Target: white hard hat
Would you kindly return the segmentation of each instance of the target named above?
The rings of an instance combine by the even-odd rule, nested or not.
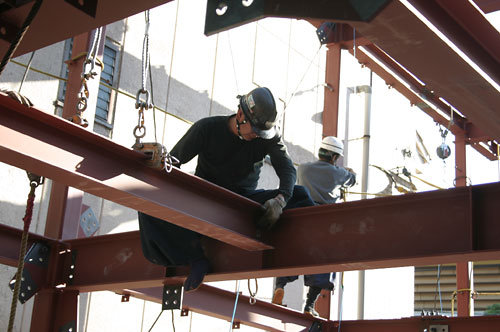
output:
[[[323,139],[321,143],[320,148],[339,154],[341,156],[343,156],[343,152],[344,146],[342,141],[337,138],[333,136],[328,136]]]

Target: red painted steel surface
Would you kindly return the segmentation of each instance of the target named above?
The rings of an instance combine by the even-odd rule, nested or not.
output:
[[[472,331],[491,332],[500,330],[500,316],[464,317],[449,318],[441,316],[426,316],[422,317],[416,317],[388,320],[370,320],[348,321],[341,321],[340,331],[345,332],[413,332],[430,331],[431,325],[443,325],[447,326],[449,332],[470,332]],[[338,332],[338,321],[330,321],[323,324],[322,332]],[[442,331],[438,329],[435,331]]]
[[[474,0],[475,3],[480,7],[483,12],[488,13],[500,10],[500,0]]]
[[[38,305],[34,306],[32,314],[32,322],[36,322],[36,324],[32,324],[30,331],[35,332],[71,331],[76,331],[78,328],[77,324],[78,310],[78,291],[72,290],[50,289],[45,289],[35,295]],[[73,326],[72,330],[68,329]]]
[[[352,24],[362,35],[380,48],[425,83],[428,90],[445,99],[455,107],[471,121],[489,136],[497,140],[500,140],[500,117],[496,111],[497,107],[500,102],[500,93],[472,68],[402,4],[398,1],[392,1],[370,24],[358,23]],[[475,59],[483,61],[478,64],[498,78],[500,67],[493,59],[482,47],[473,37],[468,34],[464,37],[470,43],[474,44],[484,57],[478,55]],[[489,43],[500,44],[500,34],[496,33],[495,38],[490,38]]]
[[[5,95],[0,95],[0,161],[19,167],[128,207],[144,212],[200,233],[248,250],[264,250],[272,247],[254,238],[256,233],[254,222],[261,212],[259,204],[191,175],[174,168],[171,173],[150,169],[139,162],[146,157],[142,154],[122,146],[60,118],[35,109],[22,106]]]
[[[17,267],[18,259],[20,250],[22,233],[22,229],[11,227],[0,223],[0,264]],[[28,248],[36,241],[42,241],[50,245],[58,242],[56,240],[46,237],[31,233],[29,233],[28,240]],[[22,227],[22,220],[19,220],[20,223],[19,226]],[[30,263],[25,263],[26,266]]]
[[[340,83],[339,84],[340,76],[341,50],[340,44],[330,44],[328,47],[326,63],[326,71],[324,95],[324,106],[322,118],[323,130],[323,136],[337,136],[338,126],[338,114]]]
[[[275,332],[283,331],[290,332],[308,331],[309,328],[315,320],[313,317],[291,309],[259,300],[253,305],[249,304],[250,297],[240,294],[238,300],[234,321],[252,327]],[[236,298],[236,294],[225,290],[203,284],[198,290],[184,294],[182,308],[195,312],[226,320],[231,321]],[[156,288],[143,289],[125,290],[119,293],[128,294],[143,299],[161,303],[163,287],[154,287]]]
[[[344,203],[291,210],[286,211],[274,230],[265,236],[277,249],[260,252],[248,252],[211,239],[206,241],[207,255],[213,263],[213,272],[207,276],[206,281],[215,281],[317,273],[418,265],[440,264],[498,259],[500,252],[500,226],[496,215],[497,203],[500,198],[500,183],[485,185]],[[85,291],[160,286],[165,275],[164,269],[151,264],[142,257],[138,231],[120,234],[101,236],[89,239],[66,241],[78,254],[74,284],[68,287]],[[188,272],[186,267],[172,271],[170,275],[184,278]]]
[[[139,1],[129,0],[122,0],[118,6],[114,0],[101,0],[97,1],[97,14],[95,18],[88,15],[64,1],[56,0],[44,0],[42,5],[38,13],[24,37],[15,54],[17,56],[30,52],[77,35],[114,22],[168,2],[172,0],[143,0]],[[31,2],[23,6],[0,14],[0,22],[7,22],[20,28],[31,7],[33,2]],[[10,44],[0,38],[0,54],[5,54]]]
[[[449,106],[442,101],[437,95],[429,93],[427,88],[410,75],[398,64],[386,54],[373,44],[364,46],[367,50],[357,49],[355,54],[358,61],[369,68],[385,81],[388,86],[395,89],[409,100],[411,104],[418,107],[437,122],[450,130],[455,135],[467,135],[467,141],[471,146],[488,159],[492,161],[497,160],[496,144],[491,142],[492,149],[487,149],[478,143],[492,140],[482,132],[479,128],[459,114],[453,110],[453,122],[451,125],[448,119],[429,106],[430,103],[446,114],[451,114]],[[402,83],[383,67],[373,60],[376,59],[382,63],[393,72],[400,76],[409,87]],[[354,56],[353,50],[348,51]]]

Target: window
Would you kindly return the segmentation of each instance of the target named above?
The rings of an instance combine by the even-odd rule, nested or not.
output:
[[[104,69],[101,73],[101,77],[100,79],[101,83],[105,83],[106,85],[113,86],[115,73],[117,55],[117,51],[111,47],[107,43],[104,48],[103,57]],[[101,120],[109,123],[111,100],[112,102],[112,90],[107,86],[100,84],[99,89],[95,116],[97,120]]]

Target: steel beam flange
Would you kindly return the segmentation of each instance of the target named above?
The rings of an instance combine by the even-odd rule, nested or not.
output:
[[[361,0],[339,0],[335,1],[313,0],[304,1],[276,0],[207,0],[207,7],[205,25],[205,32],[206,36],[266,17],[281,17],[311,19],[320,19],[330,21],[340,21],[344,22],[355,21],[359,21],[368,22],[391,1],[389,0],[373,0],[369,1]]]

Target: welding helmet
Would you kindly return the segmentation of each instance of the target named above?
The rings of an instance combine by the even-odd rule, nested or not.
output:
[[[239,105],[243,112],[246,118],[250,123],[254,132],[260,137],[264,139],[272,139],[276,134],[275,126],[278,119],[278,114],[274,98],[270,90],[264,87],[260,87],[253,90],[247,94],[239,97]]]

